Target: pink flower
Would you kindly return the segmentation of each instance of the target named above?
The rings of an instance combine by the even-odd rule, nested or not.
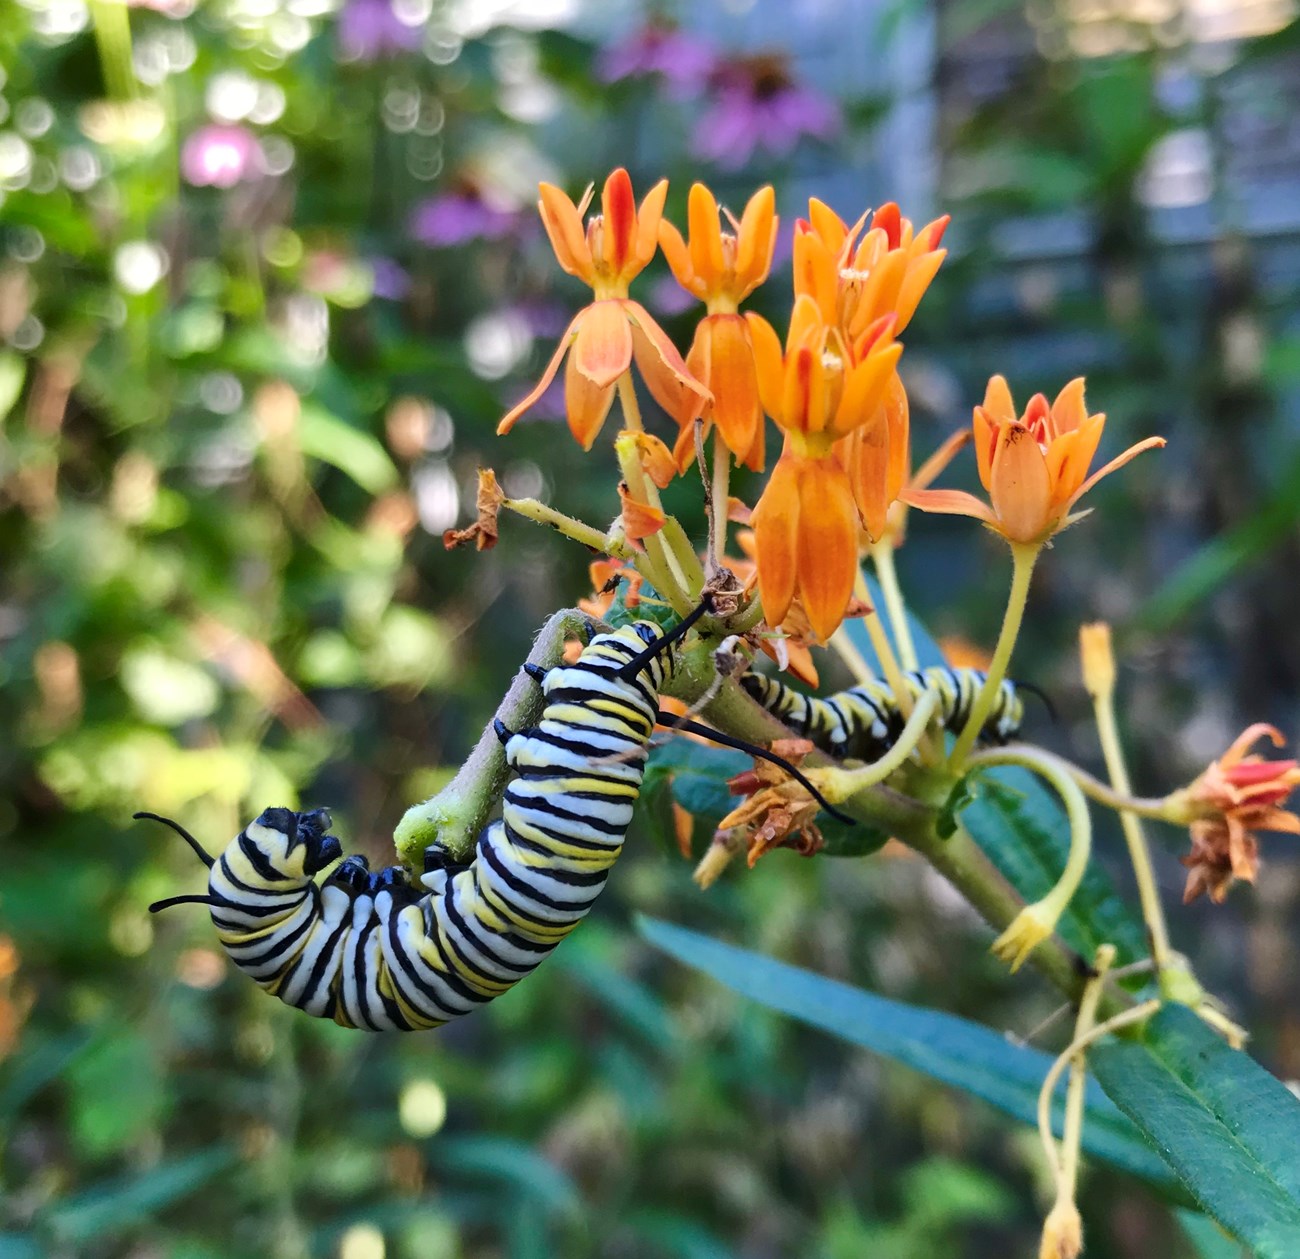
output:
[[[776,156],[787,154],[804,138],[827,139],[838,130],[841,120],[838,107],[832,99],[795,81],[783,56],[769,54],[735,59],[717,66],[713,78],[716,96],[696,125],[692,145],[696,155],[725,169],[739,169],[747,163],[756,150],[763,149]]]
[[[408,24],[398,17],[390,0],[348,0],[338,17],[337,32],[340,49],[345,59],[369,62],[391,55],[416,50],[422,45],[424,34],[422,26]]]
[[[657,76],[663,80],[670,96],[682,98],[698,94],[707,83],[717,63],[717,56],[711,46],[684,33],[672,25],[653,21],[604,49],[597,62],[597,77],[606,82],[615,82],[626,78]]]
[[[462,186],[429,198],[417,206],[411,217],[410,230],[413,237],[426,245],[443,247],[461,244],[478,239],[500,239],[513,233],[519,227],[520,217],[516,210],[493,204],[476,187]]]
[[[181,173],[187,182],[198,187],[209,186],[226,189],[261,173],[261,148],[255,135],[243,126],[212,123],[204,126],[190,135],[183,145],[180,158]]]

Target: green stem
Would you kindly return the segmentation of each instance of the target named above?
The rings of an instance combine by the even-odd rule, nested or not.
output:
[[[949,758],[949,766],[958,771],[965,763],[994,705],[1002,683],[1021,627],[1033,570],[1041,547],[1036,544],[1011,543],[1013,562],[1013,578],[1002,627],[985,683],[977,696],[966,724],[958,736]]]
[[[884,781],[908,760],[925,734],[939,702],[939,696],[936,690],[927,690],[918,701],[899,736],[889,750],[878,760],[855,770],[833,769],[819,772],[816,776],[817,785],[832,803],[844,800],[859,791]]]
[[[1138,891],[1141,908],[1148,932],[1152,957],[1158,976],[1170,966],[1172,952],[1149,849],[1141,823],[1133,810],[1120,808],[1119,818],[1128,849]],[[1113,700],[1113,693],[1108,691],[1094,696],[1094,711],[1107,772],[1116,791],[1131,797],[1131,784],[1120,741]]]
[[[134,99],[138,93],[133,63],[132,40],[127,5],[120,0],[90,0],[89,8],[95,40],[106,90],[111,99],[121,101]]]
[[[872,545],[870,552],[898,649],[899,660],[903,669],[907,671],[915,671],[920,667],[898,579],[894,558],[894,547],[887,536],[880,542]]]
[[[632,549],[591,526],[532,498],[502,500],[501,507],[533,521],[553,528],[564,536],[600,553],[626,560],[632,559],[637,554]]]

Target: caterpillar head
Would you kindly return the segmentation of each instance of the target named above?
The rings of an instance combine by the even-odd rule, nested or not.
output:
[[[278,807],[266,809],[244,832],[273,866],[290,875],[313,875],[342,855],[341,842],[326,832],[332,822],[328,810],[322,809],[300,812]]]

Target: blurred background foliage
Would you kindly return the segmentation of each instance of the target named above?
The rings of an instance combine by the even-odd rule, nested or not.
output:
[[[141,806],[176,815],[216,846],[265,804],[328,803],[346,843],[382,862],[401,811],[436,788],[472,745],[545,615],[586,592],[585,556],[515,522],[493,554],[444,554],[438,535],[467,514],[477,465],[491,463],[510,492],[545,496],[594,521],[616,511],[609,451],[583,459],[560,427],[558,399],[500,444],[492,427],[548,355],[580,293],[554,266],[531,208],[539,176],[577,190],[621,162],[641,187],[666,173],[678,217],[693,177],[736,206],[762,181],[777,183],[786,262],[758,304],[777,317],[787,305],[788,227],[812,192],[847,216],[892,197],[917,222],[951,210],[953,252],[910,332],[906,369],[922,454],[965,420],[993,370],[1024,395],[1084,372],[1117,444],[1157,431],[1171,444],[1096,496],[1099,510],[1043,564],[1018,672],[1052,689],[1066,717],[1045,739],[1093,759],[1072,653],[1079,620],[1112,618],[1125,647],[1125,702],[1139,787],[1157,789],[1193,773],[1250,718],[1297,729],[1297,520],[1300,502],[1300,44],[1292,0],[734,0],[701,6],[586,0],[0,0],[0,829],[0,1255],[458,1257],[993,1256],[1032,1249],[1042,1194],[1035,1143],[987,1109],[743,1002],[641,944],[630,919],[645,910],[884,993],[1025,1031],[1054,1001],[1032,977],[1013,986],[983,951],[988,934],[937,877],[887,853],[852,865],[779,853],[701,894],[680,857],[636,836],[591,921],[532,979],[469,1021],[433,1035],[375,1039],[300,1017],[231,975],[200,912],[149,919],[151,899],[200,887],[202,871],[167,831],[128,821]],[[1257,1053],[1281,1075],[1300,1075],[1300,1011],[1294,950],[1300,865],[1274,850],[1266,879],[1222,908],[1175,914],[1175,941],[1255,1032]],[[900,563],[912,603],[953,645],[990,643],[1006,573],[999,547],[949,520],[916,520]],[[1165,1208],[1119,1175],[1098,1170],[1083,1188],[1090,1256],[1177,1255],[1185,1244]],[[660,264],[640,292],[685,344],[684,304]],[[668,501],[698,527],[699,505],[688,481]],[[1182,885],[1172,836],[1161,868],[1171,899]]]

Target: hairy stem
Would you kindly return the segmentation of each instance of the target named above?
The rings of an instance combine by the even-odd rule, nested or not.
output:
[[[887,534],[884,540],[871,546],[870,552],[898,649],[899,662],[905,671],[915,671],[920,667],[898,579],[894,558],[894,547]]]

